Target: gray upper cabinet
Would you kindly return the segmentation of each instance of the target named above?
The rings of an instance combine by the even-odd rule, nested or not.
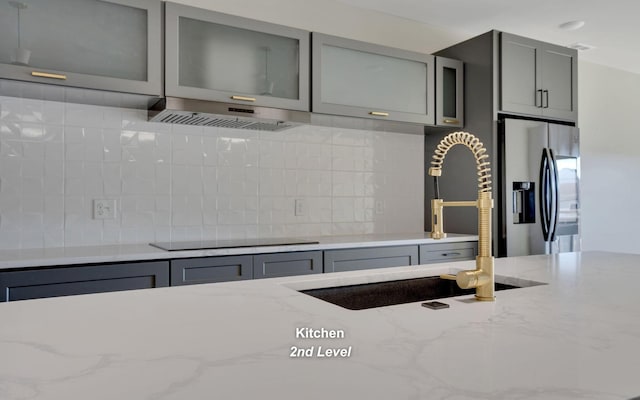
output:
[[[435,124],[441,126],[464,127],[464,62],[438,56],[435,57],[436,79],[436,83],[435,87],[436,93],[436,111]]]
[[[318,113],[408,122],[422,124],[433,124],[435,108],[434,103],[434,57],[432,56],[313,32],[312,37],[312,111]]]
[[[307,111],[309,110],[309,32],[297,29],[167,2],[165,10],[165,95],[176,97]]]
[[[501,66],[500,110],[505,111],[575,121],[577,117],[577,51],[566,47],[558,46],[506,33],[501,33]]]
[[[95,89],[158,96],[162,93],[161,80],[161,2],[154,0],[17,0],[0,2],[0,78],[29,82],[52,84],[80,88]]]

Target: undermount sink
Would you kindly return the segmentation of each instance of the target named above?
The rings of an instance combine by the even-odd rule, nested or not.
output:
[[[472,294],[475,293],[475,289],[460,289],[455,281],[442,279],[438,276],[426,277],[382,282],[322,288],[302,290],[300,292],[351,310],[359,310],[394,305],[422,301],[439,299]],[[523,280],[513,280],[515,284],[495,282],[495,291],[507,290],[531,286],[544,285],[545,283]]]

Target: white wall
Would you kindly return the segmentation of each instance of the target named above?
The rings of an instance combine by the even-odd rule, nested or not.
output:
[[[640,75],[586,62],[579,62],[579,125],[581,130],[582,202],[582,229],[584,250],[599,250],[640,253],[640,212],[637,207],[640,202],[640,129]]]
[[[451,32],[432,27],[407,19],[349,6],[332,0],[173,0],[176,2],[221,12],[313,31],[415,51],[431,53],[463,40],[464,37]]]
[[[145,111],[5,97],[0,97],[0,249],[8,249],[183,240],[377,233],[422,232],[423,166],[423,136],[324,127],[302,126],[279,132],[261,132],[222,128],[198,127],[147,122]],[[117,201],[117,218],[110,220],[92,219],[93,199],[112,199]],[[306,203],[305,215],[295,216],[293,202],[302,198]],[[375,208],[379,201],[384,208],[382,213]]]

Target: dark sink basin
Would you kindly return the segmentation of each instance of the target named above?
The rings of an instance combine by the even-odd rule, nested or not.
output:
[[[438,276],[427,277],[383,282],[304,290],[300,292],[351,310],[358,310],[422,301],[439,299],[471,294],[475,294],[475,289],[460,289],[455,281],[442,279]],[[524,281],[526,284],[519,286],[503,283],[495,283],[495,290],[498,291],[545,284],[540,282]]]

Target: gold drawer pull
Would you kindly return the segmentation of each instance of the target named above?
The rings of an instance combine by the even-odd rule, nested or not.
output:
[[[49,73],[43,72],[33,71],[32,70],[31,75],[35,77],[49,78],[53,79],[66,80],[67,76],[66,75]]]
[[[256,100],[255,98],[242,96],[238,96],[234,95],[235,96],[231,96],[231,99],[236,100],[252,102],[255,102]]]
[[[382,112],[372,111],[368,113],[371,114],[369,115],[384,117],[388,117],[389,115],[390,114],[386,112]]]
[[[448,119],[448,118],[443,120],[443,123],[450,124],[455,124],[459,123],[459,120],[455,119]]]

